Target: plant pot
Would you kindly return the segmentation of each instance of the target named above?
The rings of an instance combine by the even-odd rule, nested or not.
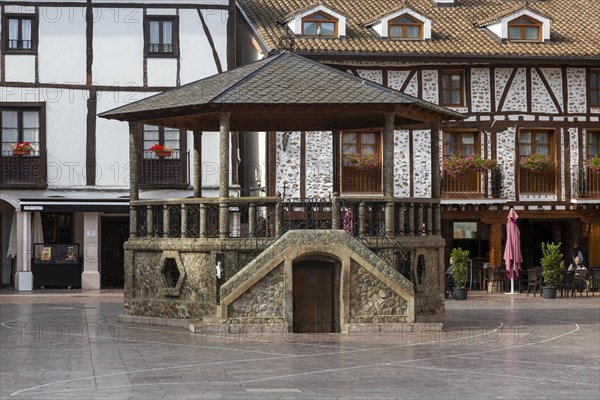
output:
[[[454,297],[455,300],[467,300],[468,289],[465,287],[463,288],[455,288],[453,289]]]
[[[172,151],[156,151],[155,154],[158,157],[167,157],[171,156]]]
[[[542,295],[544,299],[556,299],[557,292],[557,288],[555,287],[542,287]]]
[[[13,156],[24,155],[29,155],[31,152],[31,150],[13,150],[12,152]]]

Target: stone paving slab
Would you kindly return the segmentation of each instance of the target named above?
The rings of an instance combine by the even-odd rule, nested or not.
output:
[[[440,331],[416,330],[390,333],[312,334],[267,333],[255,331],[193,333],[181,327],[119,323],[116,318],[123,313],[122,293],[118,291],[82,292],[72,291],[35,291],[29,295],[0,291],[0,399],[364,399],[600,399],[600,295],[550,300],[525,296],[471,292],[467,301],[446,300],[448,320]]]

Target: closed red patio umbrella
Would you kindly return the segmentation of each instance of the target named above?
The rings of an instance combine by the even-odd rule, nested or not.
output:
[[[511,293],[514,293],[514,278],[518,277],[522,262],[522,255],[520,247],[520,231],[516,224],[516,220],[518,219],[518,215],[512,207],[508,213],[506,229],[507,233],[506,245],[504,253],[504,259],[506,267],[507,276],[511,281]]]

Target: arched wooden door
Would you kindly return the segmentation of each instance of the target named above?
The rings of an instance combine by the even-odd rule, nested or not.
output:
[[[327,333],[334,332],[334,263],[318,261],[305,261],[294,265],[293,270],[293,332],[298,333]]]

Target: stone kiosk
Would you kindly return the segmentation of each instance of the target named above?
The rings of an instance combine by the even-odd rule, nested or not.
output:
[[[394,129],[413,124],[428,124],[431,134],[431,160],[440,159],[439,122],[449,119],[462,119],[460,114],[289,53],[284,53],[100,114],[105,118],[130,122],[131,202],[130,238],[125,245],[125,320],[179,319],[228,327],[251,323],[292,332],[341,332],[400,329],[406,324],[435,321],[444,313],[444,242],[440,234],[440,162],[431,162],[431,198],[395,198],[393,186],[403,178],[394,175]],[[196,138],[204,131],[220,131],[220,198],[203,198],[201,192],[200,141],[195,139],[195,182],[193,198],[165,200],[140,199],[137,172],[140,154],[139,137],[142,123],[193,131]],[[301,130],[309,141],[313,131],[331,138],[329,147],[331,195],[320,199],[288,199],[274,191],[284,135]],[[350,130],[378,130],[381,134],[382,193],[348,196],[340,190],[341,133]],[[229,197],[230,131],[248,133],[261,131],[274,132],[267,168],[270,179],[265,197]]]

